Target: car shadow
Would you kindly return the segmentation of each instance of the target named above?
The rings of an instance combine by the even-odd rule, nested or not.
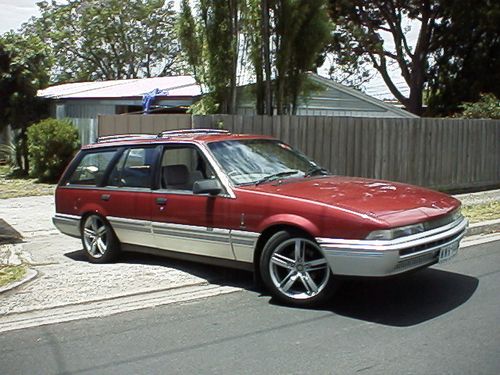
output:
[[[367,279],[345,280],[332,300],[322,308],[337,314],[347,317],[395,327],[405,327],[419,324],[445,314],[465,303],[475,293],[480,281],[474,277],[442,270],[429,268],[412,274],[386,279]]]
[[[390,326],[401,327],[416,325],[443,315],[465,303],[473,295],[479,284],[479,279],[470,276],[432,268],[428,268],[408,275],[383,279],[349,279],[341,280],[339,288],[331,300],[319,307],[309,307],[309,309],[328,311],[341,316]],[[270,295],[253,281],[253,274],[250,272],[211,265],[202,264],[146,254],[123,252],[117,263],[163,266],[179,270],[204,279],[211,284],[238,287],[253,292],[262,297],[266,297]],[[75,261],[88,262],[82,250],[64,254]],[[282,305],[273,298],[270,298],[268,303]]]
[[[213,265],[204,264],[181,260],[174,259],[166,257],[135,252],[123,252],[115,263],[148,265],[157,266],[162,266],[175,269],[192,275],[207,280],[207,283],[242,288],[251,291],[255,291],[252,272]],[[83,249],[63,254],[67,257],[75,261],[82,262],[88,262]]]

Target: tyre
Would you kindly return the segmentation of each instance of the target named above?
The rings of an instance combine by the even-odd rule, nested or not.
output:
[[[301,234],[290,231],[280,231],[272,236],[264,247],[260,261],[260,270],[263,283],[274,297],[285,303],[300,306],[312,306],[324,301],[332,295],[337,287],[330,270],[328,263],[321,250],[315,241]]]
[[[91,214],[84,219],[82,227],[82,243],[88,260],[93,263],[106,263],[116,259],[120,249],[119,242],[113,230],[106,220],[99,215]]]

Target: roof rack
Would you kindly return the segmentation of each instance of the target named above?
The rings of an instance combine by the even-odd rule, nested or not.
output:
[[[98,137],[96,141],[96,143],[106,142],[111,141],[115,141],[139,139],[147,139],[156,138],[156,136],[152,134],[120,134],[118,135],[113,135]]]
[[[229,130],[217,129],[211,129],[202,128],[198,129],[184,129],[172,130],[160,132],[157,136],[158,138],[167,137],[177,136],[190,135],[211,135],[230,134]]]

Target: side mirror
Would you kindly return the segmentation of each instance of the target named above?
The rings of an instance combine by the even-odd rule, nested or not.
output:
[[[212,179],[205,179],[201,180],[198,180],[194,182],[193,187],[193,193],[196,194],[202,194],[217,195],[222,191],[222,187],[218,180]]]

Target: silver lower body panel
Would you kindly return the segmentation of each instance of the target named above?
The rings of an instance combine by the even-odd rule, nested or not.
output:
[[[74,237],[81,238],[80,223],[80,216],[69,215],[63,214],[55,214],[52,219],[53,223],[60,232],[67,235]]]
[[[333,274],[338,275],[372,277],[381,277],[394,275],[429,266],[443,260],[442,251],[448,254],[446,261],[456,255],[460,240],[464,237],[468,222],[465,218],[441,231],[437,231],[428,237],[418,236],[416,240],[408,239],[408,241],[399,239],[395,241],[383,241],[347,240],[323,238],[316,238],[328,262]]]

